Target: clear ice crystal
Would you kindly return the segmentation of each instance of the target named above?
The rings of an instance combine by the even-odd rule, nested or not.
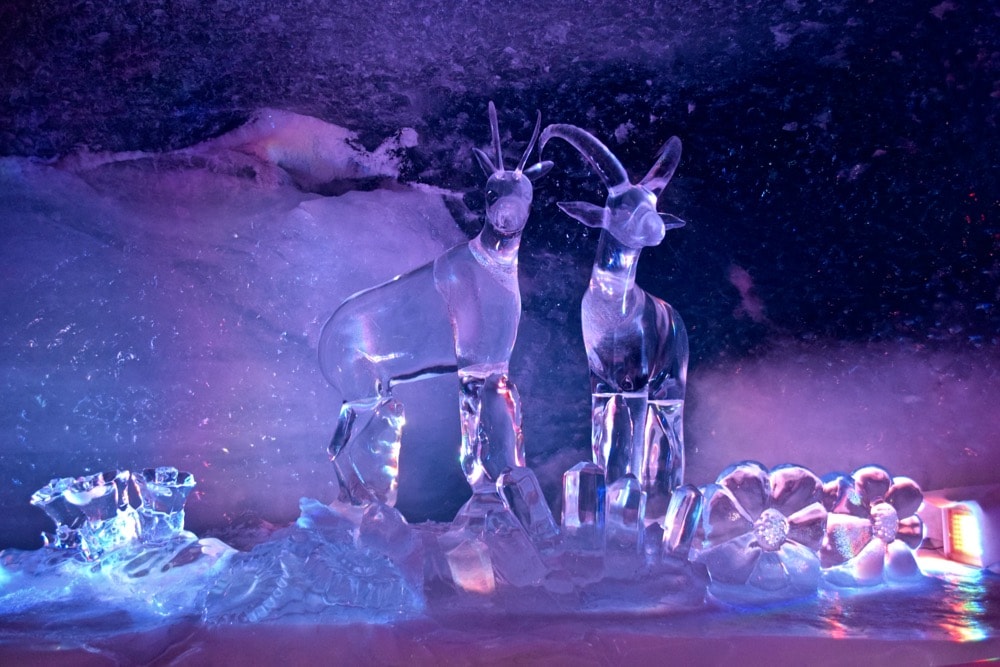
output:
[[[532,470],[526,467],[514,467],[504,471],[497,482],[497,487],[507,507],[518,519],[534,542],[542,543],[551,540],[558,534],[558,528],[536,476]]]
[[[663,555],[686,561],[697,531],[697,526],[701,516],[703,500],[702,494],[698,488],[688,484],[679,486],[673,490],[665,515],[662,539],[662,545]]]
[[[351,297],[341,304],[325,325],[320,340],[320,361],[325,377],[342,393],[344,402],[331,453],[351,501],[362,505],[374,498],[389,505],[394,504],[396,464],[402,433],[403,407],[391,396],[394,385],[458,370],[462,394],[460,406],[463,466],[474,489],[487,482],[494,483],[506,467],[519,465],[520,431],[518,397],[507,377],[511,352],[517,335],[521,309],[517,262],[521,235],[528,218],[533,195],[532,181],[546,174],[553,165],[548,161],[526,166],[540,131],[540,113],[534,132],[515,170],[504,167],[496,109],[491,101],[489,108],[492,138],[492,156],[476,149],[474,153],[487,176],[485,225],[477,237],[447,251],[432,262]],[[374,433],[363,428],[374,420],[369,416],[391,403],[400,428],[376,428]],[[336,463],[340,457],[359,458],[384,459],[368,467],[377,473],[370,479],[352,462]]]
[[[566,471],[563,476],[563,511],[561,524],[563,535],[579,543],[582,547],[593,550],[603,549],[605,536],[606,506],[606,484],[604,471],[599,465],[589,462],[581,462]]]
[[[474,542],[484,547],[496,580],[517,587],[539,585],[546,573],[546,568],[536,547],[520,521],[497,494],[474,494],[457,514],[448,531],[438,539],[442,551],[447,554],[466,542]],[[449,559],[449,568],[469,567],[469,547],[462,547],[457,553],[457,565]],[[453,581],[458,587],[463,588],[461,581]]]
[[[609,485],[607,489],[607,511],[606,518],[607,542],[609,546],[627,549],[634,549],[641,552],[643,548],[643,538],[645,530],[645,520],[646,494],[633,474],[627,474]]]
[[[672,489],[683,482],[684,458],[683,435],[683,409],[688,358],[688,339],[682,320],[668,303],[643,291],[634,281],[641,249],[657,245],[663,240],[666,230],[684,225],[683,220],[656,211],[658,197],[671,179],[681,156],[681,143],[675,136],[665,143],[653,167],[638,184],[632,184],[624,167],[605,145],[588,132],[572,125],[548,125],[539,140],[542,147],[552,138],[562,138],[579,151],[602,179],[609,193],[603,208],[586,202],[563,202],[558,207],[585,225],[601,229],[596,258],[582,305],[583,336],[590,369],[592,397],[592,442],[594,461],[605,469],[609,485],[629,473],[636,478],[647,497],[650,521],[665,514]]]

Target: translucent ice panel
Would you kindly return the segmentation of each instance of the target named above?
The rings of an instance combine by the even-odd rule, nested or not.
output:
[[[343,498],[359,505],[375,502],[393,505],[396,499],[400,442],[405,419],[402,404],[390,398],[374,399],[345,403],[341,411],[337,429],[330,447],[330,451]]]
[[[506,505],[517,518],[534,541],[541,542],[554,538],[559,531],[545,498],[538,480],[533,471],[525,467],[513,467],[502,473],[497,483],[497,487]]]
[[[516,388],[504,373],[492,373],[484,377],[467,369],[459,371],[462,433],[461,464],[470,484],[475,492],[493,491],[505,469],[525,466],[519,395]]]
[[[608,545],[641,551],[643,544],[646,495],[637,479],[629,473],[612,483],[607,487],[607,511],[606,524]]]
[[[700,519],[703,499],[700,491],[692,485],[683,485],[674,489],[667,509],[665,513],[662,542],[663,554],[684,560],[687,560],[697,529],[697,524]]]
[[[184,530],[184,506],[189,493],[193,490],[195,483],[194,476],[187,472],[182,472],[172,467],[160,467],[153,469],[146,469],[133,477],[141,499],[139,514],[142,537],[145,541],[169,538]]]
[[[585,546],[592,549],[603,549],[606,511],[606,485],[604,471],[599,465],[582,461],[563,474],[563,498],[562,533],[568,537],[577,539]]]

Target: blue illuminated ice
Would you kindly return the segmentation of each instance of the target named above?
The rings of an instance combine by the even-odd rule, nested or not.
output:
[[[657,199],[672,177],[681,155],[681,143],[675,136],[665,143],[653,167],[638,184],[632,184],[624,167],[605,145],[586,131],[569,124],[549,125],[540,136],[542,148],[551,138],[562,138],[578,150],[599,175],[609,192],[604,207],[584,202],[563,202],[558,207],[585,225],[601,229],[591,280],[582,302],[583,335],[590,369],[592,400],[592,433],[593,461],[605,469],[608,485],[631,473],[646,495],[648,517],[658,520],[664,516],[672,489],[684,481],[683,413],[688,353],[687,333],[680,317],[669,304],[639,288],[634,281],[641,249],[660,244],[667,230],[685,224],[673,215],[657,213]]]
[[[532,181],[548,173],[552,163],[542,162],[526,166],[540,133],[540,113],[533,134],[515,170],[504,167],[496,110],[490,102],[489,113],[492,136],[492,156],[476,148],[474,152],[487,176],[485,225],[476,237],[447,251],[432,262],[346,299],[325,324],[319,344],[321,366],[327,379],[343,393],[344,401],[330,451],[345,500],[359,504],[374,502],[394,505],[399,451],[405,419],[404,406],[392,393],[395,385],[457,370],[460,384],[461,465],[474,492],[495,494],[503,471],[524,466],[518,391],[508,376],[510,356],[516,338],[521,311],[517,261],[521,235],[528,218],[533,194]],[[524,496],[543,497],[532,474],[519,481],[519,489],[534,483],[536,492]]]

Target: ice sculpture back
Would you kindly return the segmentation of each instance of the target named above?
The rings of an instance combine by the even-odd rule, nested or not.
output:
[[[638,484],[647,496],[646,516],[664,517],[671,491],[682,483],[684,463],[682,419],[688,357],[688,336],[679,314],[666,302],[645,292],[634,283],[640,250],[661,243],[667,229],[683,226],[684,222],[669,214],[660,214],[656,209],[658,195],[669,182],[680,159],[681,145],[676,136],[667,141],[652,168],[638,184],[632,184],[624,167],[602,143],[586,131],[571,125],[549,125],[541,135],[541,148],[552,138],[561,138],[576,148],[596,171],[609,191],[604,207],[582,202],[560,202],[559,208],[585,225],[601,229],[591,280],[582,302],[583,335],[590,368],[592,396],[592,444],[594,461],[606,471],[609,498],[628,495],[622,485]]]
[[[524,466],[517,390],[507,377],[510,355],[516,338],[521,308],[517,264],[520,237],[528,218],[533,192],[531,181],[546,174],[553,164],[543,161],[525,168],[540,132],[540,113],[529,144],[514,171],[504,168],[495,106],[489,103],[493,156],[474,150],[487,177],[485,226],[476,237],[447,251],[432,262],[347,299],[326,322],[320,341],[320,361],[325,377],[343,393],[344,402],[330,449],[344,498],[359,505],[374,501],[391,505],[395,502],[397,462],[404,420],[404,407],[392,395],[394,385],[458,370],[461,389],[462,466],[475,491],[493,490],[505,469]]]

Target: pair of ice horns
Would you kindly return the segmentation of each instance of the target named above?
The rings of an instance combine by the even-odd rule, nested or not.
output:
[[[561,139],[578,151],[601,180],[608,193],[603,207],[586,202],[559,203],[561,210],[587,226],[601,229],[591,278],[582,300],[582,323],[592,391],[592,457],[611,489],[644,495],[645,514],[663,516],[672,490],[684,482],[683,409],[689,344],[683,322],[670,305],[634,284],[640,250],[661,243],[666,230],[684,225],[676,216],[656,211],[658,198],[672,177],[681,155],[681,142],[674,136],[664,144],[647,176],[633,184],[618,158],[595,136],[574,125],[554,124],[542,130],[540,112],[531,138],[515,169],[505,167],[495,106],[490,101],[491,153],[473,149],[485,176],[485,225],[475,238],[449,249],[433,261],[346,299],[325,324],[320,341],[320,363],[326,377],[341,393],[344,401],[329,450],[340,486],[340,500],[362,505],[374,502],[394,505],[405,410],[392,391],[397,384],[457,371],[460,386],[461,464],[476,498],[498,493],[511,508],[532,506],[537,519],[521,516],[522,521],[552,521],[537,480],[525,464],[519,395],[507,372],[521,313],[517,260],[521,235],[528,219],[533,195],[532,183],[553,168],[550,160],[527,164],[536,144],[540,153],[551,139]]]

